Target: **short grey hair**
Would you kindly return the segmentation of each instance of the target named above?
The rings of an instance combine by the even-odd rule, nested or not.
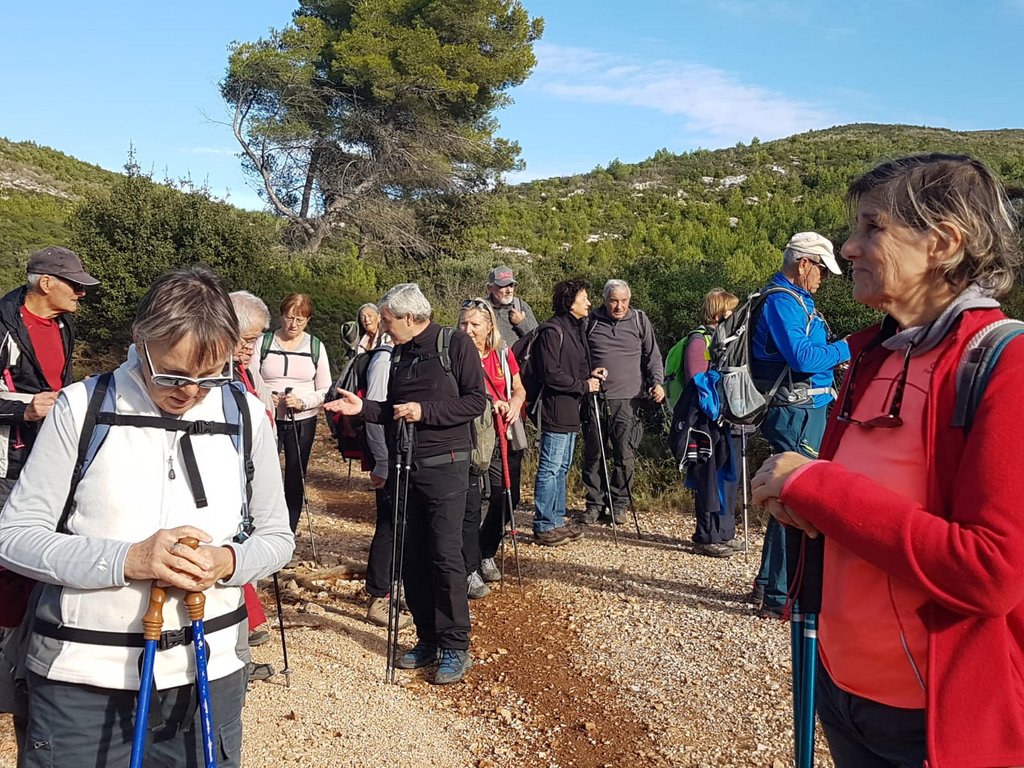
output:
[[[786,248],[783,253],[783,271],[790,271],[794,269],[799,262],[805,259],[814,260],[805,253],[790,248]],[[816,263],[821,263],[820,261]]]
[[[385,294],[379,305],[380,310],[386,309],[395,317],[400,319],[410,316],[414,322],[429,322],[432,316],[432,307],[416,283],[397,284]]]
[[[158,277],[140,303],[132,327],[132,336],[137,345],[149,342],[158,342],[172,345],[188,336],[195,340],[195,364],[206,364],[231,358],[240,337],[238,321],[223,280],[208,268],[194,266],[169,272]]]
[[[30,291],[38,291],[41,278],[45,275],[33,273],[28,273],[26,279],[26,288]]]
[[[265,331],[270,327],[270,312],[264,301],[248,291],[234,291],[229,294],[238,322],[240,333],[252,326],[258,325]]]
[[[626,281],[618,279],[610,279],[605,283],[603,290],[603,297],[606,302],[608,301],[612,293],[616,291],[625,291],[628,297],[631,298],[631,291],[630,287]]]

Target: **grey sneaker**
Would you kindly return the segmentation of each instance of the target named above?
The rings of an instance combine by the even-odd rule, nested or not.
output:
[[[469,599],[479,599],[485,597],[490,594],[491,590],[484,581],[481,575],[478,571],[474,571],[467,576],[467,595]]]
[[[481,562],[481,566],[480,573],[484,582],[492,583],[501,581],[502,575],[500,570],[497,565],[495,558],[484,558]]]
[[[370,622],[377,625],[385,627],[388,625],[388,619],[389,601],[388,597],[377,597],[371,596],[369,600],[366,619]],[[408,613],[399,612],[398,628],[402,629],[408,626],[412,623],[412,617]]]
[[[267,630],[258,628],[251,632],[248,637],[248,643],[251,648],[266,643],[269,639],[269,634]]]
[[[434,684],[440,685],[451,684],[462,680],[472,663],[471,657],[468,650],[461,650],[442,648],[440,652],[440,661],[433,680]]]
[[[566,538],[569,541],[576,541],[584,537],[584,530],[582,526],[576,523],[570,521],[565,524]]]

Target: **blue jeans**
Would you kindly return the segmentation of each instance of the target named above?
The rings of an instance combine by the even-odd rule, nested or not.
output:
[[[773,453],[792,451],[816,460],[825,428],[827,408],[806,408],[789,406],[770,408],[760,428],[762,434],[771,445]],[[760,567],[754,583],[764,588],[763,606],[770,608],[781,608],[786,602],[788,587],[785,529],[774,518],[770,518],[766,531]]]
[[[534,489],[535,513],[533,528],[536,534],[563,526],[566,513],[566,489],[568,472],[572,461],[577,434],[573,433],[541,432],[540,453]]]

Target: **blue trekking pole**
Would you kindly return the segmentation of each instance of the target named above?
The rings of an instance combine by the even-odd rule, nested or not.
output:
[[[196,681],[205,764],[206,768],[216,768],[217,763],[214,745],[215,734],[211,709],[204,624],[205,595],[201,592],[190,592],[186,595],[185,602],[191,622],[195,655]],[[199,544],[196,538],[184,537],[179,542],[195,550]]]
[[[163,606],[166,601],[166,591],[162,588],[153,584],[150,590],[149,607],[143,619],[145,646],[144,644],[143,657],[130,762],[130,768],[142,768],[148,730],[148,721],[153,685],[153,677],[155,657],[161,635],[163,622]]]
[[[815,727],[815,690],[818,652],[817,625],[821,604],[823,553],[824,542],[822,537],[811,539],[797,529],[789,528],[786,532],[787,562],[789,574],[790,594],[794,601],[791,625],[795,764],[797,768],[812,768],[814,757]]]

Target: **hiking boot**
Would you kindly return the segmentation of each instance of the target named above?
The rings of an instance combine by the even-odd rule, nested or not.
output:
[[[764,587],[756,583],[755,583],[751,591],[747,596],[746,601],[756,606],[761,606],[764,599]]]
[[[597,523],[599,518],[602,514],[602,510],[597,508],[587,508],[585,511],[574,516],[574,522],[580,525],[592,525]]]
[[[259,681],[268,679],[275,674],[273,666],[265,663],[249,663],[247,667],[248,682]]]
[[[480,573],[484,582],[492,583],[501,581],[502,575],[500,570],[497,565],[495,558],[484,558],[481,562],[481,566]]]
[[[709,543],[707,544],[699,544],[695,546],[694,551],[697,554],[710,557],[723,558],[727,558],[737,554],[737,550],[724,543]]]
[[[451,684],[462,680],[472,663],[471,657],[468,650],[462,650],[443,648],[440,652],[440,660],[432,683],[439,685]]]
[[[564,526],[566,533],[566,539],[569,541],[576,541],[584,537],[584,529],[578,524],[574,522],[567,522]]]
[[[735,537],[727,541],[721,543],[728,546],[737,552],[744,552],[744,542],[740,539]]]
[[[269,632],[264,629],[255,629],[248,635],[248,643],[251,648],[266,643],[269,639]]]
[[[438,662],[439,652],[437,645],[420,640],[416,645],[396,660],[395,666],[400,669],[416,669],[434,665]]]
[[[756,616],[761,619],[782,620],[785,618],[785,606],[763,606],[757,611]]]
[[[568,532],[564,525],[547,531],[538,532],[534,532],[534,540],[536,544],[547,546],[559,546],[568,543]]]
[[[474,571],[467,576],[467,595],[469,599],[479,599],[488,596],[491,591],[478,571]]]
[[[377,625],[385,627],[388,625],[388,619],[389,601],[388,597],[377,597],[371,596],[369,600],[366,618],[370,622]],[[412,618],[408,613],[400,612],[398,622],[398,629],[403,629],[409,626],[412,622]]]

